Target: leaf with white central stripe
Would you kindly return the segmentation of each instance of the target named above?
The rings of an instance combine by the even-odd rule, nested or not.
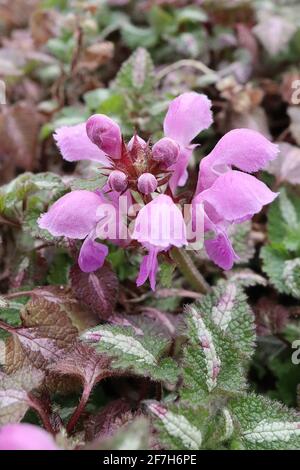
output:
[[[150,365],[156,365],[157,363],[156,358],[148,351],[143,347],[140,341],[133,337],[122,334],[114,333],[114,332],[104,328],[97,328],[97,333],[99,334],[99,338],[102,343],[105,343],[113,348],[117,349],[126,354],[134,356],[137,361],[143,363]]]
[[[203,410],[197,410],[197,413],[180,407],[175,407],[169,408],[158,402],[148,402],[148,410],[155,416],[155,424],[159,431],[159,439],[172,449],[179,449],[198,450],[202,447],[203,438],[202,431],[193,422],[196,416],[198,423],[201,422],[201,415],[203,415],[204,421],[206,416]]]
[[[228,283],[225,288],[219,300],[218,304],[214,306],[211,313],[213,322],[221,328],[225,332],[232,318],[232,314],[234,306],[234,302],[237,294],[237,289],[234,283]]]
[[[235,399],[229,406],[232,414],[234,414],[235,418],[239,422],[240,436],[245,448],[253,450],[255,449],[268,450],[300,449],[300,418],[299,414],[286,408],[277,401],[272,401],[264,397],[253,394],[251,394]]]
[[[244,438],[250,442],[256,443],[257,442],[267,442],[282,441],[287,442],[293,437],[300,436],[300,422],[271,421],[266,420],[262,420],[256,427],[251,430],[246,430],[243,434]]]
[[[202,299],[194,304],[196,309],[200,312],[203,317],[213,321],[227,336],[233,340],[240,351],[242,356],[246,358],[250,358],[254,350],[255,330],[254,316],[247,302],[247,299],[242,287],[239,283],[231,280],[227,281],[221,281],[217,284],[219,285],[213,289],[211,294],[207,295]]]
[[[245,377],[241,356],[235,343],[206,315],[202,315],[202,311],[197,308],[199,304],[194,304],[186,308],[186,320],[188,328],[188,341],[184,348],[183,373],[185,387],[181,393],[182,398],[188,401],[196,404],[202,399],[212,392],[217,393],[221,390],[226,393],[231,394],[235,392],[244,390],[245,386]]]
[[[170,341],[159,336],[138,334],[131,326],[117,326],[103,325],[88,331],[83,335],[82,339],[89,342],[98,351],[106,354],[113,359],[112,366],[122,370],[129,370],[139,375],[147,376],[157,380],[162,380],[168,382],[175,383],[178,375],[178,368],[174,361],[170,358],[164,357]]]
[[[194,308],[191,308],[190,311],[191,316],[197,331],[199,341],[204,353],[205,359],[205,364],[207,371],[207,377],[206,382],[209,392],[216,386],[218,374],[219,374],[221,363],[216,351],[211,333],[206,327],[204,322],[201,317]]]

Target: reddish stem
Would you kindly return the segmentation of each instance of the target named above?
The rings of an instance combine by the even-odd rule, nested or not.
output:
[[[48,432],[54,435],[56,434],[53,428],[48,415],[46,411],[38,399],[32,395],[29,394],[30,404],[33,409],[37,412],[40,417],[44,427]]]
[[[0,321],[0,328],[6,331],[11,332],[14,330],[14,327],[13,327],[5,322],[1,320]]]
[[[88,384],[84,386],[83,392],[79,403],[68,423],[66,429],[68,433],[71,433],[74,429],[81,415],[84,410],[89,398],[91,392],[91,388],[89,384]]]

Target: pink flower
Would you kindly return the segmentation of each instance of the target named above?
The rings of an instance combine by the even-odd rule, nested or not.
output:
[[[266,166],[268,162],[276,158],[278,151],[278,147],[270,142],[258,132],[247,129],[236,129],[227,133],[218,143],[210,154],[201,160],[197,187],[193,202],[194,211],[198,210],[195,206],[200,203],[204,204],[205,216],[205,231],[210,231],[216,236],[211,239],[205,241],[205,247],[209,256],[217,265],[226,270],[230,269],[237,258],[226,231],[229,224],[242,222],[251,218],[261,210],[263,206],[270,203],[277,197],[277,193],[273,193],[266,185],[251,175],[232,169],[233,166],[247,172],[255,172]]]
[[[90,191],[80,190],[68,193],[55,202],[48,211],[39,218],[38,223],[40,228],[48,230],[53,236],[62,236],[74,239],[85,239],[82,245],[79,256],[79,265],[82,271],[87,272],[95,271],[102,266],[108,253],[108,249],[105,245],[95,242],[97,225],[102,221],[107,221],[110,211],[114,209],[113,205],[105,200],[103,196]]]
[[[141,209],[138,214],[135,223],[135,227],[131,238],[136,240],[148,250],[148,254],[143,259],[137,281],[138,286],[142,285],[149,278],[152,290],[155,290],[156,280],[156,275],[158,267],[157,258],[159,252],[168,250],[173,246],[180,247],[187,245],[186,232],[186,226],[181,211],[174,203],[171,197],[161,194]]]
[[[184,186],[187,179],[187,167],[195,146],[191,145],[191,141],[203,130],[208,128],[213,123],[211,108],[211,101],[204,95],[193,92],[187,92],[179,96],[170,103],[164,122],[164,130],[165,136],[173,140],[178,144],[180,149],[178,158],[176,163],[170,167],[174,171],[169,183],[173,194],[178,186]]]
[[[42,429],[37,426],[29,424],[8,424],[0,428],[0,450],[61,450],[56,445],[52,436]]]
[[[81,159],[93,160],[103,165],[109,172],[107,184],[99,191],[74,191],[62,197],[39,220],[40,227],[49,231],[52,235],[84,240],[79,255],[78,263],[83,271],[90,272],[102,267],[108,252],[106,245],[99,243],[97,239],[107,239],[124,247],[136,239],[148,252],[141,264],[137,284],[141,286],[149,277],[152,290],[155,286],[158,265],[157,257],[160,252],[167,251],[173,246],[181,247],[187,244],[186,226],[182,214],[172,199],[177,187],[185,184],[188,175],[187,169],[194,147],[191,142],[201,131],[208,128],[212,123],[211,103],[206,96],[193,92],[180,95],[171,102],[164,121],[164,136],[152,147],[136,134],[127,144],[123,141],[120,126],[107,116],[99,114],[89,118],[86,124],[58,129],[55,138],[64,158],[71,162]],[[205,241],[205,248],[210,258],[223,269],[230,269],[237,258],[227,234],[228,225],[247,220],[260,211],[263,205],[271,203],[277,195],[271,191],[260,181],[248,174],[262,169],[277,156],[278,148],[255,130],[237,129],[225,134],[210,154],[201,161],[197,187],[192,202],[193,226],[198,218],[198,213],[204,214],[204,231],[213,233],[211,238]],[[121,212],[121,197],[124,193],[129,203],[143,201],[144,205],[136,217],[132,239],[123,240],[122,232],[123,226],[119,219]],[[113,221],[115,233],[107,232],[107,224],[109,220]],[[163,193],[169,185],[168,196]]]
[[[99,149],[89,138],[86,131],[86,124],[82,123],[74,126],[65,126],[57,129],[54,135],[54,138],[61,152],[64,159],[68,161],[91,160],[106,165],[108,164],[108,160],[104,152]]]

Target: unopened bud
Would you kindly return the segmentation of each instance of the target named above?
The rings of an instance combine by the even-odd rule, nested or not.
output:
[[[172,139],[165,137],[160,140],[153,146],[152,153],[153,159],[160,163],[163,167],[167,168],[176,163],[178,158],[180,149],[179,144]]]
[[[128,182],[126,174],[121,171],[117,170],[113,170],[110,174],[108,180],[109,185],[112,190],[120,193],[126,190],[128,185]]]
[[[106,154],[113,159],[119,159],[121,155],[121,151],[122,141],[121,132],[118,124],[108,117],[102,114],[95,114],[89,118],[86,124],[86,128],[87,134],[90,140],[96,145]]]
[[[155,176],[150,173],[143,173],[138,179],[138,190],[143,194],[147,195],[153,192],[157,189],[158,184],[156,179]]]

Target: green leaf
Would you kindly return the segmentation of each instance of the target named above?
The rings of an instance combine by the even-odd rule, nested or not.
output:
[[[300,298],[300,258],[295,258],[295,259],[287,261],[284,264],[283,275],[283,281],[286,283],[286,287],[294,297],[299,298]]]
[[[157,429],[159,433],[158,439],[167,449],[178,450],[197,450],[201,449],[203,441],[203,435],[206,429],[206,423],[208,414],[207,411],[200,407],[193,409],[182,406],[172,405],[167,405],[154,401],[147,402],[147,408],[154,417],[154,425]]]
[[[300,416],[295,412],[291,411],[284,407],[278,402],[270,400],[261,396],[252,394],[237,398],[230,403],[229,407],[235,418],[238,421],[240,438],[245,448],[251,450],[271,450],[300,449]]]
[[[83,190],[94,191],[103,188],[103,187],[107,181],[107,176],[104,176],[100,175],[93,179],[80,178],[76,178],[71,181],[70,186],[72,190]]]
[[[7,301],[3,298],[0,299],[2,304],[0,308],[0,319],[12,326],[17,326],[21,325],[20,312],[23,307],[26,302],[25,298],[23,301],[20,297],[17,301],[15,300]],[[0,339],[5,339],[8,335],[8,333],[0,329]]]
[[[52,173],[45,173],[33,174],[28,172],[21,175],[16,178],[8,184],[2,187],[0,191],[0,213],[5,217],[13,221],[19,222],[23,222],[23,229],[35,232],[38,228],[35,223],[37,218],[46,208],[50,204],[64,194],[66,190],[65,186],[60,177]]]
[[[69,39],[53,38],[49,39],[47,43],[47,47],[50,52],[56,57],[63,62],[67,64],[71,62],[75,45],[75,39],[72,35]]]
[[[120,94],[115,93],[111,93],[111,95],[98,106],[96,110],[99,113],[106,114],[110,116],[115,118],[116,120],[120,120],[120,116],[122,116],[124,109],[125,103],[126,105],[125,97]],[[122,122],[122,126],[126,128],[126,123]],[[124,133],[123,127],[122,128],[122,129]]]
[[[50,285],[66,285],[68,282],[69,271],[73,261],[67,253],[58,250],[55,254],[50,267],[48,276],[47,280]]]
[[[82,339],[88,341],[94,341],[91,344],[97,351],[105,353],[114,359],[112,364],[115,368],[124,370],[139,375],[149,377],[156,381],[164,381],[175,384],[178,374],[177,366],[174,361],[170,358],[165,357],[169,345],[169,341],[161,337],[146,335],[137,335],[131,327],[119,327],[103,325],[94,328],[83,335]]]
[[[281,293],[291,295],[297,298],[300,298],[300,272],[299,268],[300,264],[300,258],[291,259],[287,259],[286,254],[270,245],[263,247],[260,255],[263,261],[263,270],[268,276],[272,285]]]
[[[206,12],[202,9],[198,7],[188,6],[190,7],[181,8],[176,10],[176,19],[178,23],[188,23],[186,22],[195,23],[199,23],[206,22],[208,19]]]
[[[162,263],[160,266],[160,274],[159,272],[160,278],[160,285],[163,287],[167,288],[171,288],[172,284],[173,274],[175,269],[175,265],[168,263]]]
[[[137,417],[132,423],[125,425],[121,426],[117,432],[111,437],[106,439],[99,442],[96,441],[88,445],[83,449],[88,450],[144,450],[149,448],[150,444],[150,433],[149,424],[148,420],[144,417]],[[104,457],[104,464],[106,463]]]
[[[271,206],[268,216],[268,236],[273,246],[277,245],[278,247],[288,251],[295,251],[300,250],[300,239],[299,235],[300,231],[300,199],[290,192],[288,193],[285,188],[281,188],[279,197]]]
[[[157,41],[157,36],[154,29],[149,27],[138,27],[128,22],[127,22],[122,25],[122,38],[124,42],[129,48],[134,49],[138,47],[150,48],[156,45]]]
[[[206,320],[211,321],[235,343],[241,355],[246,358],[250,358],[254,352],[255,332],[255,328],[254,315],[247,302],[247,297],[241,287],[234,281],[220,282],[218,287],[214,288],[211,294],[206,295],[204,298],[194,304],[195,308]]]
[[[177,29],[177,25],[173,15],[168,12],[162,8],[158,6],[153,6],[149,14],[149,19],[150,23],[154,30],[156,34],[160,35],[162,34],[166,35],[170,34],[175,33]]]
[[[129,98],[133,99],[136,96],[143,98],[152,93],[155,85],[154,66],[150,55],[146,49],[139,47],[122,66],[116,78],[115,87],[120,93],[129,93]]]
[[[294,364],[290,359],[290,350],[288,350],[287,354],[280,356],[279,354],[275,357],[271,356],[268,362],[268,366],[272,371],[276,378],[276,390],[269,391],[269,396],[272,398],[277,399],[284,403],[288,406],[296,406],[297,404],[296,400],[297,388],[298,384],[300,384],[300,368],[298,364]],[[298,327],[298,332],[297,339],[299,339],[299,334],[300,332]]]
[[[234,269],[226,274],[227,279],[231,282],[236,283],[242,287],[248,287],[258,285],[266,286],[267,282],[266,278],[247,268],[245,268],[239,269],[238,267],[238,269]]]
[[[186,310],[188,330],[187,332],[188,342],[184,349],[184,357],[183,362],[185,390],[182,397],[198,402],[200,394],[204,398],[208,399],[212,396],[221,393],[232,394],[241,392],[246,387],[245,373],[244,369],[253,352],[255,339],[254,316],[246,301],[246,297],[241,286],[233,282],[223,281],[200,301],[196,302]]]
[[[241,224],[233,224],[230,228],[229,232],[230,240],[232,241],[233,247],[236,253],[239,257],[238,264],[245,263],[252,259],[254,255],[255,251],[254,242],[251,238],[251,231],[252,225],[250,221],[248,221]]]
[[[231,395],[243,391],[246,385],[243,363],[243,359],[236,345],[221,327],[202,315],[202,311],[194,305],[187,308],[188,344],[184,347],[183,370],[185,388],[181,395],[186,400],[197,403],[200,398],[210,400],[212,396],[219,394]]]
[[[107,88],[99,88],[85,93],[83,97],[86,104],[91,111],[96,111],[103,101],[105,101],[110,98],[111,94],[111,91]]]

